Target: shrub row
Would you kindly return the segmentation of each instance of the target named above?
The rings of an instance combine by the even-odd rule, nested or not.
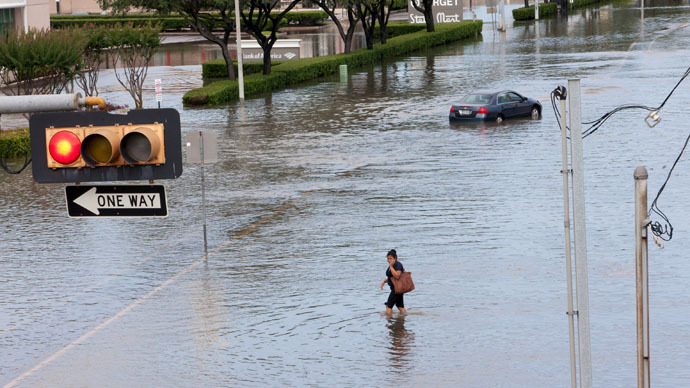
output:
[[[408,1],[406,0],[393,0],[391,7],[392,10],[407,9],[408,5]]]
[[[513,18],[517,21],[534,19],[534,6],[518,8],[513,10]],[[571,4],[568,0],[568,9],[577,9],[604,2],[604,0],[574,0]],[[544,16],[549,16],[555,14],[557,10],[557,3],[545,3],[539,5],[539,12],[540,18]]]
[[[182,16],[176,15],[163,16],[155,14],[134,14],[130,15],[65,15],[51,16],[50,22],[52,28],[80,27],[87,24],[92,24],[96,26],[111,26],[118,23],[122,24],[131,23],[135,26],[151,23],[157,23],[161,25],[163,30],[178,30],[184,28],[189,28],[189,26]],[[328,15],[322,11],[307,11],[303,12],[288,12],[283,20],[281,20],[281,27],[288,24],[309,26],[323,24]],[[218,22],[213,28],[222,28],[222,23]],[[265,28],[270,29],[270,20],[269,25]]]
[[[513,15],[514,20],[518,21],[523,20],[531,20],[535,18],[535,9],[534,6],[524,7],[511,10]],[[552,15],[556,13],[557,9],[557,3],[545,3],[539,5],[539,16],[540,18]]]
[[[16,130],[9,130],[0,132],[0,155],[3,159],[23,156],[25,152],[30,152],[30,140],[28,127],[24,129]]]
[[[216,59],[218,60],[209,61],[202,64],[202,78],[206,80],[218,78],[227,78],[227,67],[224,59]],[[243,74],[245,75],[263,72],[263,62],[249,62],[247,63],[243,63]],[[234,60],[235,75],[238,71],[238,63]],[[281,62],[273,62],[274,67]]]
[[[426,24],[411,24],[406,21],[396,21],[394,22],[390,22],[387,24],[386,31],[387,38],[391,38],[397,36],[408,34],[424,30],[426,29]],[[380,29],[376,27],[374,35],[376,39],[380,39]]]
[[[374,50],[360,49],[348,54],[338,54],[321,57],[315,57],[283,62],[278,65],[272,66],[272,73],[267,76],[259,74],[252,74],[244,78],[244,90],[247,97],[274,90],[293,84],[339,72],[339,66],[344,64],[352,68],[379,61],[385,58],[395,57],[415,51],[478,35],[482,29],[482,20],[454,23],[440,24],[436,26],[436,31],[431,33],[421,31],[392,38],[384,45],[375,45]],[[192,90],[183,95],[183,104],[188,105],[200,105],[224,103],[238,98],[238,81],[225,80],[212,83],[202,88]]]

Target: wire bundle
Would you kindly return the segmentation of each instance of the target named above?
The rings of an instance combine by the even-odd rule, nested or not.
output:
[[[664,183],[659,190],[649,210],[648,215],[651,219],[652,212],[663,220],[651,222],[650,227],[653,234],[665,241],[670,241],[672,237],[673,229],[669,219],[658,207],[657,202],[661,194],[664,190],[670,178],[673,171],[683,154],[690,140],[690,136],[688,136],[682,149],[676,159],[668,174]],[[658,111],[663,108],[666,103],[680,85],[690,74],[690,66],[658,107],[652,107],[644,105],[634,104],[627,104],[619,106],[601,116],[601,117],[595,120],[587,122],[582,122],[583,125],[589,125],[589,127],[583,131],[582,136],[583,139],[594,133],[613,115],[621,111],[631,109],[640,109],[652,112]],[[565,87],[560,86],[551,92],[551,101],[555,116],[560,130],[561,124],[561,115],[557,107],[556,99],[565,99]]]

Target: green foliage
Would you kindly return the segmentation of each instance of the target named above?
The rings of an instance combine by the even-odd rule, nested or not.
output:
[[[408,1],[406,0],[393,0],[392,3],[391,8],[392,10],[396,10],[407,9],[408,3]]]
[[[144,26],[148,24],[155,24],[160,25],[162,30],[167,31],[171,31],[185,29],[190,27],[182,16],[175,14],[166,15],[152,14],[128,14],[126,15],[55,15],[50,17],[51,28],[58,29],[63,29],[69,27],[82,27],[91,24],[95,26],[114,26],[118,24],[130,24],[135,27]],[[287,12],[285,20],[280,23],[281,27],[289,24],[309,26],[323,24],[324,19],[328,19],[328,15],[322,11],[306,11],[302,12]],[[218,19],[211,24],[214,29],[222,29],[224,23]],[[266,28],[271,29],[270,20]],[[234,17],[231,17],[232,23],[234,23]],[[218,18],[219,14],[212,14]]]
[[[386,27],[386,32],[387,38],[389,38],[421,31],[426,29],[426,26],[423,24],[411,24],[406,21],[394,21],[388,23]],[[375,29],[374,34],[375,38],[380,38],[380,29]]]
[[[516,21],[523,20],[530,20],[534,19],[535,15],[535,9],[533,5],[529,7],[524,7],[515,9],[512,11],[513,17]],[[539,14],[540,18],[556,14],[557,8],[557,3],[545,3],[539,5]]]
[[[209,61],[202,64],[202,77],[204,80],[218,78],[226,78],[228,77],[226,64],[224,59],[216,59],[218,60]],[[263,62],[249,62],[247,63],[243,63],[243,75],[258,73],[263,71]],[[236,61],[234,62],[235,74],[238,74],[238,65]],[[274,67],[281,62],[273,62]]]
[[[72,29],[58,31],[44,30],[32,30],[25,34],[14,30],[10,31],[3,40],[0,40],[0,67],[9,78],[4,79],[5,83],[9,83],[9,80],[16,81],[22,92],[16,94],[40,94],[55,93],[61,91],[65,84],[76,75],[82,62],[82,56],[87,40],[80,31]],[[39,78],[42,82],[37,82]]]
[[[315,57],[283,62],[278,65],[274,65],[270,75],[252,74],[245,78],[245,96],[249,97],[255,95],[278,89],[288,85],[302,82],[335,73],[339,70],[339,66],[344,64],[351,68],[355,68],[367,64],[374,63],[383,59],[399,56],[418,50],[440,45],[445,43],[475,36],[481,33],[482,27],[482,21],[467,21],[458,23],[446,23],[438,25],[435,32],[421,31],[391,38],[386,45],[376,45],[373,50],[362,49],[354,51],[349,54],[338,54],[321,57]],[[187,92],[183,97],[183,104],[188,105],[203,105],[224,103],[238,98],[238,82],[226,80],[212,83],[204,87]]]
[[[23,129],[0,131],[0,156],[4,159],[23,156],[25,152],[30,152],[30,143],[29,128],[23,128]]]
[[[324,20],[329,18],[327,13],[323,11],[295,11],[293,12],[288,12],[285,17],[286,17],[288,24],[292,25],[311,26],[321,25],[325,24]]]

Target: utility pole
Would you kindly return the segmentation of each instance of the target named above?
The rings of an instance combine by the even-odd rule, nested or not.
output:
[[[577,388],[576,367],[575,339],[574,332],[574,320],[575,312],[573,306],[572,264],[571,257],[571,244],[569,185],[570,170],[568,166],[567,133],[566,110],[566,91],[562,90],[559,97],[560,101],[562,146],[562,169],[564,200],[564,223],[566,266],[567,294],[568,309],[567,314],[568,318],[569,332],[570,366],[571,374],[571,388]]]
[[[592,388],[589,306],[587,256],[586,232],[585,219],[584,172],[582,137],[581,112],[581,95],[579,79],[568,80],[569,108],[572,168],[573,179],[572,186],[575,260],[576,264],[576,279],[579,357],[580,365],[580,388]]]
[[[636,311],[637,333],[637,388],[650,388],[650,360],[649,337],[648,256],[648,247],[647,228],[650,222],[647,216],[647,184],[648,174],[646,168],[640,165],[634,170],[635,190],[635,245],[636,279]]]
[[[240,100],[244,102],[244,93],[243,70],[243,57],[241,43],[240,16],[239,0],[234,0],[235,13],[236,33],[236,49],[238,61],[238,74],[239,96]]]

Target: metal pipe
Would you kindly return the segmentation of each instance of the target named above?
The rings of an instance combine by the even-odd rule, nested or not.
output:
[[[11,113],[29,113],[34,112],[57,111],[76,110],[79,106],[80,94],[56,94],[54,95],[37,95],[15,96],[0,96],[0,114]]]
[[[568,90],[571,148],[573,182],[572,183],[573,209],[574,239],[575,264],[578,320],[578,337],[580,376],[580,387],[585,388],[592,388],[591,350],[590,335],[589,308],[588,281],[586,230],[584,184],[584,169],[582,139],[580,79],[568,80]]]
[[[571,383],[571,388],[577,388],[576,369],[575,336],[574,335],[574,316],[575,312],[573,308],[572,264],[571,257],[570,201],[569,196],[569,176],[567,143],[566,120],[566,103],[565,98],[560,100],[561,117],[562,153],[562,169],[564,200],[564,223],[565,241],[567,291],[569,335],[570,357]]]
[[[80,98],[79,100],[79,104],[83,106],[98,106],[100,110],[104,110],[106,107],[106,101],[101,97],[86,97],[84,98]]]
[[[98,106],[100,110],[105,109],[106,105],[104,98],[100,97],[87,97],[83,98],[79,93],[74,94],[31,95],[15,96],[0,96],[0,114],[19,113],[45,112],[50,111],[69,111],[78,109],[81,106]]]
[[[635,189],[635,251],[636,273],[636,311],[637,333],[637,376],[638,388],[650,388],[649,324],[648,274],[648,248],[647,227],[649,223],[647,216],[647,184],[648,174],[646,168],[639,165],[634,171]]]

